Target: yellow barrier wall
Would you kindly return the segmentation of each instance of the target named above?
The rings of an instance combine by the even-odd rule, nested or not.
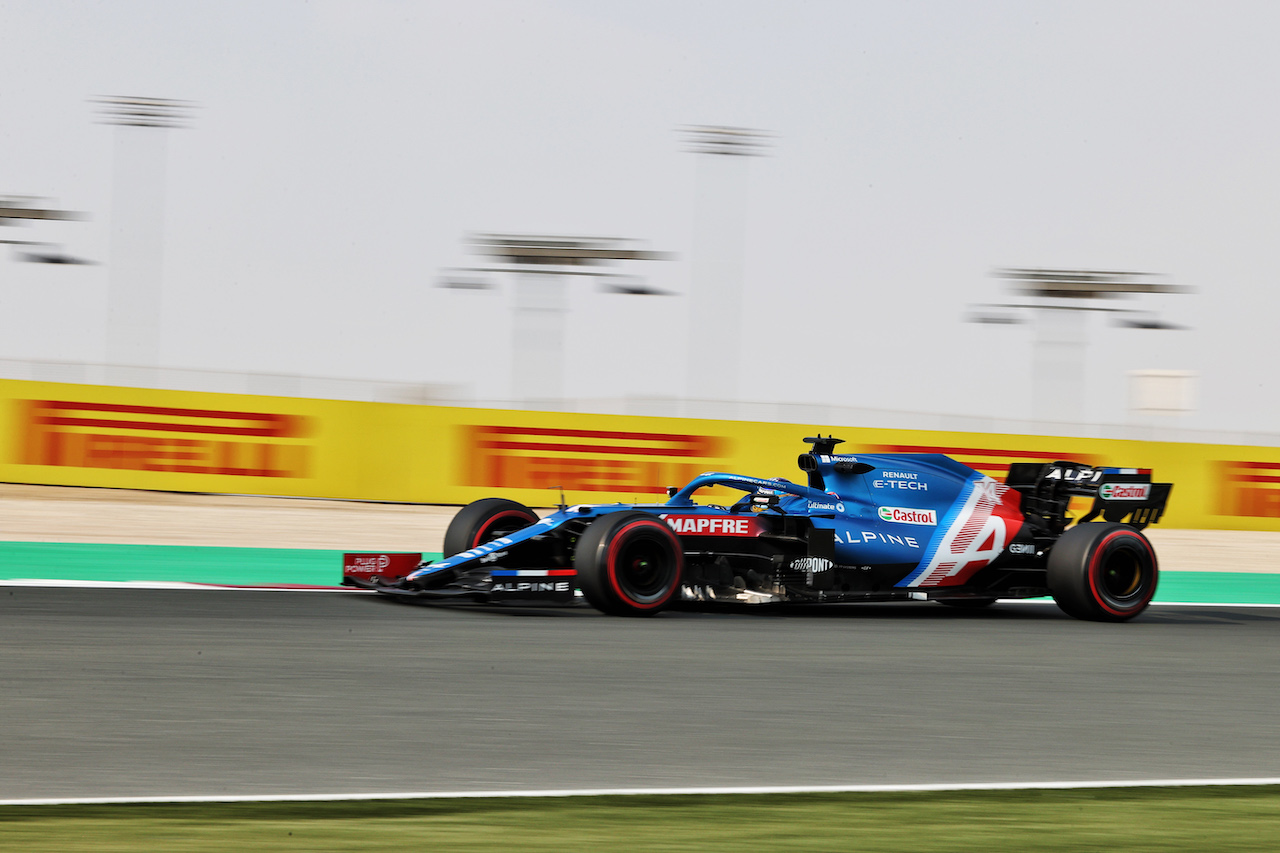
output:
[[[556,503],[562,486],[569,503],[649,499],[705,470],[726,470],[762,476],[802,477],[794,460],[805,448],[800,439],[819,431],[846,439],[846,452],[942,452],[1002,479],[1010,462],[1060,459],[1154,469],[1157,480],[1176,483],[1164,524],[1169,527],[1280,530],[1280,448],[868,429],[837,425],[796,425],[455,408],[265,397],[0,380],[0,479],[5,482],[460,504],[497,493],[540,507]]]

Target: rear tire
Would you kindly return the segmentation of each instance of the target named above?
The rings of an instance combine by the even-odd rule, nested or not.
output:
[[[1111,523],[1087,523],[1067,530],[1053,546],[1048,559],[1048,585],[1057,604],[1067,614],[1084,620],[1118,622],[1130,620],[1147,608],[1155,592],[1158,580],[1158,566],[1154,550],[1142,532],[1123,524]]]
[[[589,525],[578,541],[574,562],[579,587],[588,602],[602,612],[612,615],[643,616],[654,615],[677,598],[683,571],[683,552],[679,539],[662,519],[652,514],[636,511],[621,511],[603,516]]]
[[[470,550],[481,545],[524,528],[538,521],[538,516],[523,504],[503,498],[486,498],[472,503],[462,508],[451,521],[446,531],[443,544],[443,555],[447,557]]]

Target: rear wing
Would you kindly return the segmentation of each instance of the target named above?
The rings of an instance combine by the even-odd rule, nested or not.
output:
[[[1108,522],[1122,522],[1139,529],[1158,522],[1162,516],[1172,487],[1171,483],[1152,483],[1150,469],[1095,467],[1067,461],[1058,461],[1050,463],[1011,463],[1006,485],[1022,493],[1024,512],[1041,516],[1053,532],[1060,532],[1067,524],[1066,512],[1072,496],[1092,497],[1094,501],[1088,513],[1079,519],[1078,523],[1086,523],[1100,516]]]

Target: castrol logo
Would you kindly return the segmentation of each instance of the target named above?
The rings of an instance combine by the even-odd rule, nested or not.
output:
[[[1146,500],[1150,492],[1150,484],[1132,484],[1106,483],[1099,488],[1099,496],[1105,500]]]
[[[913,509],[894,507],[880,507],[878,511],[879,516],[882,520],[891,522],[924,525],[936,526],[937,522],[936,511],[931,509]]]

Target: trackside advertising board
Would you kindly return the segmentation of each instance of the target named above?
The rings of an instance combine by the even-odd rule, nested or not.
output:
[[[491,495],[504,495],[534,506],[553,506],[563,491],[568,503],[663,499],[665,488],[712,470],[801,479],[795,463],[805,435],[833,433],[847,441],[839,450],[851,453],[944,453],[1002,480],[1012,462],[1070,459],[1092,464],[1152,468],[1158,480],[1176,484],[1163,525],[1173,528],[1280,530],[1280,448],[922,431],[894,431],[835,424],[803,425],[456,408],[204,393],[0,380],[0,482],[459,504]]]

